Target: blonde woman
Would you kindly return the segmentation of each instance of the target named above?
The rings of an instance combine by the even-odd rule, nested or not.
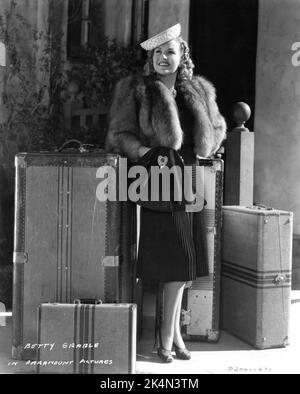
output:
[[[217,106],[215,90],[212,84],[203,77],[193,75],[193,66],[188,45],[182,38],[180,24],[177,24],[141,43],[142,48],[147,51],[147,60],[143,75],[132,75],[118,82],[115,90],[110,113],[110,121],[106,144],[106,149],[126,156],[133,162],[140,160],[152,149],[161,147],[175,149],[183,159],[185,165],[196,165],[198,157],[210,157],[217,151],[225,136],[226,124]],[[180,323],[180,315],[183,292],[189,281],[208,274],[207,264],[198,253],[199,248],[194,241],[195,222],[191,213],[156,212],[142,207],[141,212],[140,239],[138,257],[138,275],[145,282],[159,284],[163,291],[163,318],[160,323],[158,356],[165,362],[173,362],[172,348],[174,345],[176,357],[183,360],[192,358],[181,336]],[[183,219],[187,225],[184,235],[179,224]]]

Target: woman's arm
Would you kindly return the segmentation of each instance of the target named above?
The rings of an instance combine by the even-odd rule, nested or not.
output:
[[[211,155],[215,154],[217,152],[226,136],[226,131],[227,127],[226,122],[223,116],[220,114],[216,101],[211,101],[208,106],[210,119],[211,119],[214,131],[213,146],[212,144],[211,151]]]
[[[202,77],[196,77],[194,81],[195,85],[201,96],[205,93],[205,98],[207,110],[207,116],[209,120],[211,127],[211,135],[209,139],[210,143],[209,152],[208,157],[216,153],[220,147],[223,141],[226,137],[226,130],[227,126],[224,117],[220,113],[216,100],[216,94],[214,86],[207,80]]]
[[[110,111],[109,129],[106,139],[106,150],[124,155],[134,161],[138,159],[142,156],[144,151],[149,148],[144,147],[139,137],[139,126],[137,116],[135,89],[136,82],[135,77],[128,77],[118,82],[114,91],[112,103]]]

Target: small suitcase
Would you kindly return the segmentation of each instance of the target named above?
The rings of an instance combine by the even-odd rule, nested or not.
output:
[[[118,175],[120,168],[120,156],[103,152],[93,152],[63,151],[50,153],[21,153],[16,156],[15,238],[14,253],[13,324],[13,336],[12,357],[16,359],[26,359],[35,358],[35,353],[29,349],[24,349],[24,343],[35,343],[37,334],[36,309],[39,304],[46,302],[72,302],[77,298],[87,298],[100,299],[104,302],[132,302],[133,293],[136,237],[135,230],[135,205],[127,201],[100,201],[96,193],[100,182],[99,169],[108,168]]]
[[[37,361],[31,361],[31,365],[37,365],[37,373],[76,374],[135,374],[136,352],[136,304],[71,304],[45,303],[38,308],[38,341],[39,347],[37,353]]]
[[[257,349],[261,349],[286,346],[288,342],[289,320],[291,292],[291,269],[293,214],[289,212],[262,207],[223,206],[222,275],[221,287],[222,291],[221,300],[221,328],[247,342]]]
[[[198,246],[204,248],[203,258],[207,258],[209,275],[200,277],[193,281],[191,287],[184,291],[181,319],[183,336],[188,340],[215,342],[219,340],[219,308],[220,284],[221,220],[221,216],[223,185],[223,161],[220,159],[202,159],[198,162],[201,167],[204,187],[204,197],[206,201],[204,208],[199,214],[201,229],[199,233],[199,240],[195,240]]]

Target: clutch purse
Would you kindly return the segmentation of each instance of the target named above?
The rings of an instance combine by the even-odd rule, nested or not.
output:
[[[129,191],[130,199],[143,207],[151,210],[164,212],[185,211],[187,206],[194,203],[192,191],[192,177],[184,169],[184,162],[181,156],[174,149],[162,147],[150,149],[147,153],[136,162],[134,166],[141,166],[143,176],[139,179],[131,182],[129,186]],[[188,193],[190,198],[186,198]],[[186,192],[188,189],[189,193]]]

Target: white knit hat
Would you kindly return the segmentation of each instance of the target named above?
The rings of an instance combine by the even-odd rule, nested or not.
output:
[[[179,37],[181,33],[181,27],[180,23],[178,23],[150,38],[144,41],[140,44],[142,48],[148,51],[153,49],[171,40]]]

